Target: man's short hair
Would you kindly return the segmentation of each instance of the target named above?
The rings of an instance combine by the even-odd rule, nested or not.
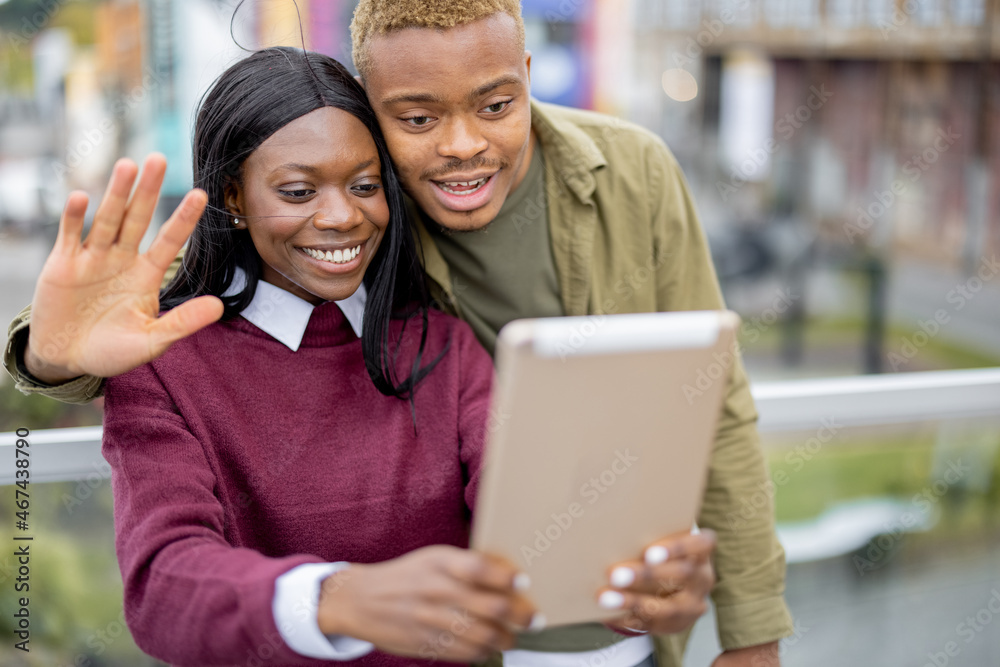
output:
[[[360,0],[354,13],[350,28],[352,36],[354,63],[363,80],[372,69],[367,50],[369,39],[374,36],[387,34],[408,28],[424,28],[447,29],[486,18],[498,13],[504,13],[515,19],[519,40],[519,49],[524,50],[524,26],[519,0]]]

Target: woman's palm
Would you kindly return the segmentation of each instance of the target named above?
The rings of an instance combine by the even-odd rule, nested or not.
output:
[[[28,369],[40,379],[53,382],[84,374],[107,377],[123,373],[161,355],[170,344],[217,320],[222,314],[222,304],[216,297],[201,297],[189,301],[158,318],[158,294],[165,273],[196,224],[206,203],[205,194],[197,189],[189,193],[161,229],[147,252],[141,255],[137,249],[153,214],[166,166],[162,155],[149,156],[134,195],[128,198],[137,174],[137,166],[127,159],[118,162],[87,239],[81,243],[81,232],[87,204],[86,194],[71,194],[62,218],[56,243],[42,270],[36,286],[30,326]]]

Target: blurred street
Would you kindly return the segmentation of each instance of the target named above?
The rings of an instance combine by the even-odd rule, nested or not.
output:
[[[993,609],[1000,609],[1000,544],[983,543],[937,552],[931,557],[905,545],[885,568],[860,575],[849,557],[789,566],[787,599],[795,622],[796,634],[782,643],[782,667],[842,667],[846,665],[922,667],[933,663],[927,654],[943,653],[948,642],[956,642],[960,652],[943,663],[957,667],[991,667],[1000,663],[1000,612],[990,611],[988,604],[996,596]],[[709,614],[696,625],[684,666],[701,667],[708,666],[718,650],[713,618]]]
[[[886,300],[890,306],[887,317],[901,333],[885,335],[884,352],[900,354],[895,370],[890,360],[886,365],[886,372],[924,370],[935,367],[918,353],[910,360],[902,353],[905,340],[909,340],[940,311],[945,311],[948,319],[932,338],[936,340],[1000,359],[1000,273],[973,292],[971,287],[959,292],[974,275],[955,268],[910,258],[900,258],[888,267]],[[849,316],[863,307],[864,296],[855,283],[836,272],[812,271],[802,285],[792,285],[773,278],[738,286],[738,297],[729,306],[738,308],[746,324],[759,316],[776,293],[783,289],[791,289],[805,298],[809,317],[825,319]],[[35,280],[51,248],[48,237],[18,237],[0,236],[0,321],[9,322],[32,298]],[[861,340],[854,340],[826,349],[808,348],[801,365],[788,366],[769,349],[761,349],[744,337],[745,353],[752,380],[758,381],[797,377],[850,375],[859,372]]]
[[[48,241],[42,238],[20,239],[12,239],[0,235],[0,303],[0,318],[6,332],[6,326],[23,307],[31,302],[35,281],[51,248]]]

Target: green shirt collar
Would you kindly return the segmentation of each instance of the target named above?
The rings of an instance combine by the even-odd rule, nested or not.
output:
[[[606,158],[594,140],[576,125],[552,115],[547,104],[532,99],[531,106],[532,126],[542,147],[546,160],[550,166],[548,173],[560,178],[581,202],[589,202],[597,186],[592,171],[607,165]]]

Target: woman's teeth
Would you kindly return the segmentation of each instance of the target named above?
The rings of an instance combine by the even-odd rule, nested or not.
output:
[[[304,252],[315,259],[340,264],[350,262],[360,253],[361,244],[351,249],[346,250],[324,251],[308,248],[303,248]]]
[[[439,182],[437,183],[440,188],[448,193],[462,196],[471,194],[477,191],[488,181],[490,177],[483,177],[473,181],[468,181],[462,182],[458,181],[448,182]]]

